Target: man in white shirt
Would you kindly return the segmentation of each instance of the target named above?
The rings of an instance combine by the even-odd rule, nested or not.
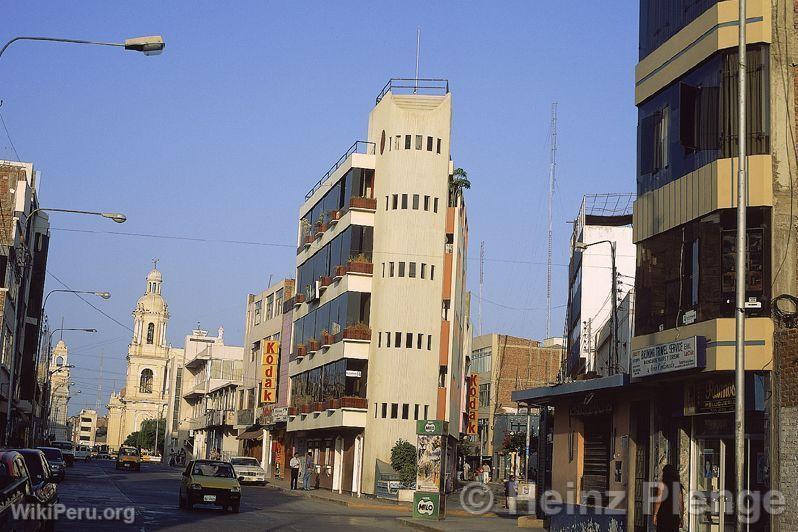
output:
[[[290,485],[290,489],[293,490],[297,489],[298,478],[299,470],[301,463],[299,459],[295,453],[291,459],[289,463],[291,474]]]

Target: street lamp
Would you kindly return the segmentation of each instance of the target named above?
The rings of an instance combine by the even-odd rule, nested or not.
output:
[[[613,342],[608,369],[610,374],[613,374],[619,370],[618,326],[617,321],[617,277],[616,254],[616,242],[608,240],[602,240],[589,243],[578,241],[574,243],[574,249],[580,251],[585,251],[590,247],[599,244],[605,243],[610,245],[611,255],[611,272],[612,280],[611,284],[612,314],[612,336]]]
[[[106,46],[121,47],[127,50],[142,52],[146,55],[157,55],[163,52],[165,45],[162,36],[150,36],[126,39],[123,43],[109,42],[102,42],[83,40],[48,37],[24,36],[20,36],[12,39],[5,44],[0,50],[0,57],[13,42],[24,40],[31,41],[41,41]]]

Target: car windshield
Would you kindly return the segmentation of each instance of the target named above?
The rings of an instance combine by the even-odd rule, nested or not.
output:
[[[259,462],[254,458],[242,457],[236,457],[231,459],[231,464],[234,466],[260,466]]]
[[[126,449],[124,448],[119,450],[119,456],[130,456],[134,457],[138,456],[138,451],[135,449]]]
[[[227,478],[234,478],[232,467],[228,464],[219,462],[220,463],[196,463],[193,469],[193,474],[199,476],[203,476]]]
[[[51,448],[44,448],[40,449],[44,454],[46,458],[51,461],[63,461],[63,455],[59,449]]]
[[[31,478],[37,483],[44,481],[47,477],[44,470],[42,462],[38,453],[33,453],[25,452],[23,456]]]

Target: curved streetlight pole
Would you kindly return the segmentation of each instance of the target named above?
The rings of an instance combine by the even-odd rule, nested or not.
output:
[[[165,44],[161,36],[152,36],[127,39],[123,43],[113,42],[105,42],[51,37],[33,36],[18,36],[7,42],[0,50],[0,57],[12,43],[19,41],[40,41],[64,43],[105,46],[114,47],[121,47],[127,50],[138,51],[148,55],[158,55],[164,50]]]

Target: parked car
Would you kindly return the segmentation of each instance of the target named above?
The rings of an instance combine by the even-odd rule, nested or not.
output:
[[[66,468],[66,464],[61,450],[54,447],[39,447],[38,449],[43,452],[50,468],[52,474],[56,482],[62,482],[65,478]]]
[[[103,459],[107,460],[112,458],[109,451],[109,446],[106,444],[99,444],[94,447],[95,452],[94,454],[97,459]]]
[[[0,530],[11,532],[36,532],[51,529],[54,523],[33,519],[25,519],[15,520],[12,511],[12,506],[29,504],[33,505],[52,504],[47,496],[50,490],[43,490],[43,482],[34,482],[28,469],[25,457],[18,451],[0,451]],[[40,457],[44,468],[48,467],[44,458]]]
[[[195,504],[208,504],[222,507],[233,512],[239,512],[241,497],[241,487],[235,476],[233,467],[230,463],[212,460],[192,460],[183,472],[179,493],[179,507],[191,510]]]
[[[265,471],[261,466],[258,460],[252,457],[239,456],[230,458],[230,462],[233,467],[236,476],[240,483],[249,482],[258,483],[262,485],[266,484]]]
[[[115,466],[116,470],[123,469],[131,469],[139,472],[141,465],[141,458],[139,450],[134,447],[121,447],[119,451]]]
[[[66,464],[70,468],[74,463],[75,455],[74,451],[75,447],[71,441],[53,441],[51,446],[57,448],[61,450]]]
[[[40,449],[21,449],[17,451],[22,455],[28,471],[32,489],[32,495],[37,505],[50,507],[58,502],[57,486],[45,455]],[[54,521],[48,521],[47,528],[51,530],[54,526]]]
[[[76,445],[74,453],[76,460],[80,460],[89,461],[91,458],[91,448],[86,445]]]

